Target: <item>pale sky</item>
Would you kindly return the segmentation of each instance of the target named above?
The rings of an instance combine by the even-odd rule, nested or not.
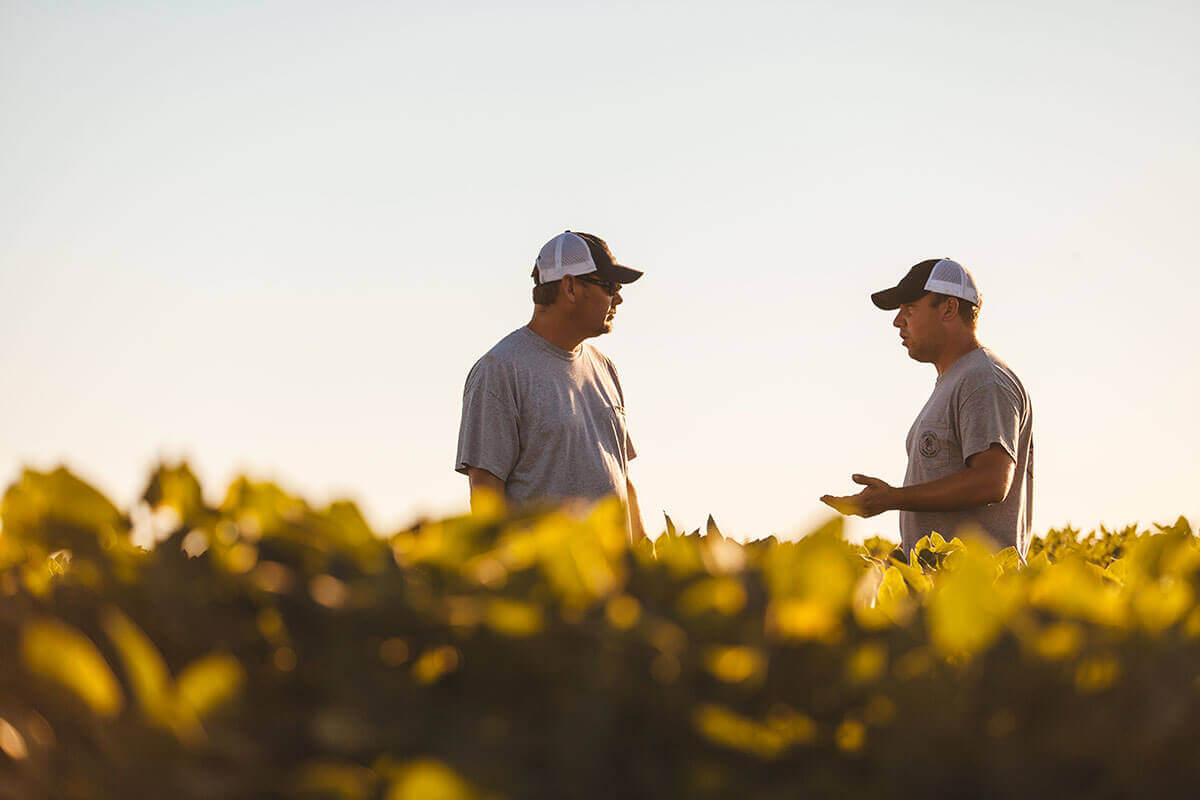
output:
[[[0,1],[0,482],[64,462],[125,506],[136,498],[157,458],[188,457],[215,501],[238,472],[274,479],[316,503],[348,495],[381,531],[466,508],[466,479],[452,471],[464,378],[475,359],[531,315],[529,270],[542,243],[568,227],[604,236],[618,259],[647,273],[627,291],[612,334],[592,341],[617,363],[639,456],[631,467],[651,530],[665,509],[681,526],[700,527],[708,514],[739,538],[799,534],[827,514],[819,495],[851,493],[853,471],[901,482],[906,431],[934,385],[934,368],[908,360],[890,320],[867,299],[923,258],[952,257],[972,270],[984,294],[980,335],[1020,375],[1035,403],[1035,528],[1200,519],[1200,369],[1192,307],[1200,285],[1200,5],[1182,2],[630,3],[47,3]],[[853,534],[898,536],[896,513],[854,524]]]

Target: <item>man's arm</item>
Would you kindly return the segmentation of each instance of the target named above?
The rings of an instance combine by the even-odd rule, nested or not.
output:
[[[504,502],[506,485],[504,481],[489,471],[481,468],[467,466],[467,474],[469,483],[471,506],[473,511],[480,511],[480,493],[484,492],[492,494],[502,503]]]
[[[632,540],[635,543],[646,538],[646,534],[636,491],[631,481],[627,477],[627,498]]]
[[[879,479],[859,474],[852,475],[854,482],[866,487],[859,494],[841,497],[826,495],[820,499],[843,514],[871,517],[888,510],[921,511],[959,511],[1004,501],[1011,487],[1015,469],[1014,461],[1000,445],[993,443],[989,448],[968,458],[964,469],[940,479],[905,487],[894,487]]]

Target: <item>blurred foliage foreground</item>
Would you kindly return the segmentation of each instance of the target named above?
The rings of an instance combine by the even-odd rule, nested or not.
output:
[[[654,543],[626,545],[619,507],[602,503],[587,517],[486,513],[422,525],[385,539],[374,535],[350,503],[316,510],[273,485],[235,481],[220,508],[209,508],[192,473],[184,465],[156,471],[134,516],[162,533],[151,551],[133,546],[131,518],[67,471],[28,473],[3,496],[0,555],[0,798],[488,798],[914,796],[1041,797],[1178,795],[1200,784],[1200,548],[1186,520],[1150,531],[1053,532],[1033,544],[1027,567],[1015,555],[931,536],[904,562],[891,558],[887,542],[848,545],[835,522],[797,542],[734,543],[710,525],[706,536],[668,531]]]

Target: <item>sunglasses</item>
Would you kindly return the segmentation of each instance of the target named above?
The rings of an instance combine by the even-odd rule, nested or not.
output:
[[[584,276],[575,276],[576,280],[582,281],[596,285],[603,289],[609,296],[614,296],[622,287],[621,283]]]

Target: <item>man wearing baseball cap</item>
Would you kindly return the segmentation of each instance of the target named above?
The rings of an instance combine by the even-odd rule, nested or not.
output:
[[[585,340],[611,331],[624,284],[635,282],[644,273],[616,263],[606,243],[594,235],[566,230],[546,243],[538,254],[532,274],[534,310],[531,322],[504,337],[473,366],[465,383],[456,470],[468,477],[473,505],[481,490],[490,490],[515,506],[618,496],[628,508],[630,533],[635,540],[645,536],[636,494],[626,469],[636,452],[627,430],[622,389],[613,363]]]
[[[866,487],[856,495],[840,497],[825,495],[820,499],[844,514],[870,517],[888,510],[900,510],[901,545],[907,553],[920,538],[935,531],[948,539],[962,531],[986,534],[999,547],[1014,546],[1023,560],[1029,546],[1032,515],[1033,467],[1032,402],[1016,374],[990,350],[980,345],[975,332],[981,297],[974,278],[961,264],[949,259],[932,259],[915,264],[897,285],[870,295],[877,308],[898,311],[893,322],[911,359],[935,365],[938,375],[933,391],[907,435],[908,466],[902,487],[894,487],[879,479],[855,473],[851,480]]]

